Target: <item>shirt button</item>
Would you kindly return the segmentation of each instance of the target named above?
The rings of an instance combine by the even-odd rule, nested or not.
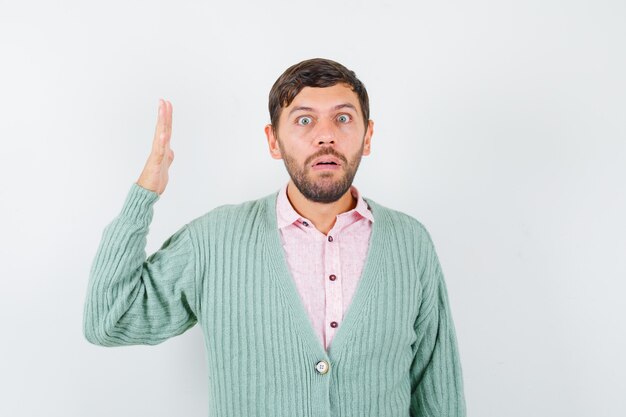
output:
[[[336,275],[332,274],[329,276],[329,278],[331,281],[335,281],[336,279]]]
[[[338,325],[339,324],[335,321],[332,321],[330,324],[330,325],[332,328],[336,328]]]
[[[308,227],[309,225],[309,223],[305,221],[302,222],[303,225]]]
[[[334,241],[333,240],[332,236],[328,236],[328,241],[330,242]]]
[[[329,365],[326,361],[322,360],[315,365],[315,367],[316,371],[322,375],[327,373],[329,369]]]

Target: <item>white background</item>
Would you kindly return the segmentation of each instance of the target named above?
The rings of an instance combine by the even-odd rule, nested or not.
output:
[[[354,183],[366,197],[419,219],[431,233],[444,269],[460,348],[469,417],[626,416],[625,304],[626,252],[626,4],[621,0],[446,1],[304,2],[291,0],[258,2],[0,1],[0,324],[0,416],[207,416],[207,367],[199,326],[158,346],[107,348],[90,345],[82,335],[83,306],[91,263],[104,227],[117,215],[132,183],[138,178],[150,150],[159,97],[170,99],[175,107],[172,146],[175,152],[168,188],[157,203],[146,250],[151,253],[184,223],[219,205],[258,198],[275,191],[289,179],[282,162],[270,158],[262,126],[269,122],[266,99],[272,84],[289,65],[315,56],[334,59],[353,69],[368,89],[375,128],[371,155],[364,158]]]

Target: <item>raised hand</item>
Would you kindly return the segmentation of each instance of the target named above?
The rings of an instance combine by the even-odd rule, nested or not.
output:
[[[137,184],[146,189],[156,192],[160,195],[164,192],[168,181],[168,170],[174,158],[174,153],[170,147],[170,142],[172,126],[172,104],[168,101],[160,99],[155,133],[152,145],[152,149],[144,167],[143,171],[138,179]]]

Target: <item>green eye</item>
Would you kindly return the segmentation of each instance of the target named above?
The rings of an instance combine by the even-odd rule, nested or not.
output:
[[[338,120],[343,123],[348,123],[346,122],[350,121],[350,116],[346,114],[341,114],[343,115],[338,116]]]
[[[304,126],[310,124],[312,121],[310,117],[304,116],[299,118],[298,117],[297,123]]]

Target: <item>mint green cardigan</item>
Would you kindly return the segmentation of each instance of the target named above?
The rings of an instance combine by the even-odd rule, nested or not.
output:
[[[217,207],[183,226],[165,241],[160,249],[146,258],[146,239],[158,194],[133,183],[119,215],[105,228],[91,268],[85,304],[83,329],[86,340],[99,346],[156,345],[200,323],[204,337],[208,367],[210,417],[266,416],[271,417],[401,417],[410,416],[449,417],[466,416],[461,367],[444,278],[429,232],[415,218],[365,199],[375,216],[367,258],[359,286],[328,351],[324,349],[314,331],[289,272],[277,228],[275,205],[277,192],[256,200]]]

